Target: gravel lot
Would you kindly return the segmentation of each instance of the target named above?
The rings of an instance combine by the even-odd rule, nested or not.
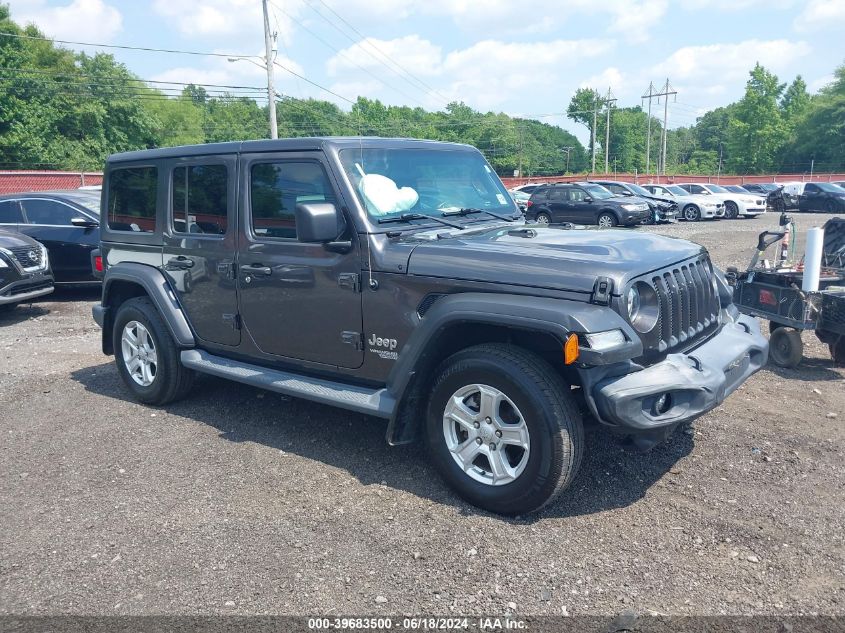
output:
[[[834,368],[827,352],[812,335],[805,335],[807,360],[796,370],[764,369],[720,407],[648,454],[628,453],[617,440],[590,427],[584,465],[572,489],[540,516],[510,520],[480,512],[448,492],[417,447],[388,448],[381,421],[210,378],[203,379],[188,400],[158,410],[130,402],[110,358],[103,356],[90,309],[99,293],[88,290],[62,290],[42,301],[0,316],[0,410],[4,421],[0,449],[0,613],[11,614],[506,614],[614,614],[626,609],[664,614],[845,614],[843,423],[845,419],[845,370]],[[773,216],[648,229],[704,243],[719,266],[746,264],[757,233],[778,219]],[[800,215],[800,230],[823,223],[825,215]]]

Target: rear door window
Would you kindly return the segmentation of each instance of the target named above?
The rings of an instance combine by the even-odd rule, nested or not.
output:
[[[6,200],[4,201],[0,201],[0,224],[13,224],[17,225],[23,221],[18,200]]]
[[[228,207],[227,203],[228,187],[228,171],[226,165],[217,164],[213,165],[197,165],[178,167],[173,170],[172,205],[174,231],[180,233],[224,235],[227,230]]]
[[[114,231],[121,231],[151,233],[156,230],[157,167],[133,167],[113,169],[108,176],[107,209],[106,217],[109,228]]]

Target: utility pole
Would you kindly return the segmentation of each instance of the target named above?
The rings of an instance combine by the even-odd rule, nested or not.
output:
[[[605,146],[605,174],[609,174],[609,150],[610,128],[610,117],[612,104],[618,100],[612,97],[610,87],[608,87],[607,97],[605,98],[604,103],[607,109],[606,133]]]
[[[265,51],[265,62],[267,73],[268,108],[269,112],[270,132],[271,139],[278,139],[278,131],[276,115],[276,94],[274,88],[274,60],[272,56],[272,38],[270,30],[268,13],[267,0],[262,0],[264,27]]]
[[[650,156],[651,124],[652,120],[651,113],[652,99],[654,95],[654,89],[653,82],[650,82],[647,94],[642,96],[642,100],[648,99],[648,117],[647,122],[646,157],[646,176],[647,178],[650,172]]]
[[[593,121],[592,129],[591,150],[592,163],[591,170],[591,175],[595,173],[595,155],[596,137],[597,115],[599,104],[599,99],[597,93],[594,92],[594,96]]]
[[[571,146],[567,146],[562,148],[561,147],[561,151],[566,152],[566,164],[565,173],[569,173],[569,167],[570,153],[572,149],[574,149],[575,148]]]
[[[662,158],[659,163],[658,173],[662,172],[665,176],[666,168],[666,149],[667,143],[668,103],[668,97],[671,95],[677,95],[677,91],[671,88],[668,77],[660,94],[655,92],[652,96],[658,97],[658,103],[661,96],[665,97],[664,106],[664,114],[663,127],[661,136],[662,154]]]

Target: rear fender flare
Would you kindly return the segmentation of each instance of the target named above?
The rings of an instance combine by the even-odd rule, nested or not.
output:
[[[104,337],[106,333],[106,325],[113,325],[115,313],[110,298],[112,289],[117,281],[133,283],[141,287],[162,316],[174,341],[180,348],[191,348],[196,346],[196,339],[183,310],[178,300],[161,271],[151,265],[129,262],[122,262],[108,267],[103,284],[102,305],[108,310],[104,325]]]

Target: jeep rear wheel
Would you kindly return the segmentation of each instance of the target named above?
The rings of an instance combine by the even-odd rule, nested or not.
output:
[[[185,396],[193,384],[195,373],[182,365],[179,356],[179,350],[153,303],[146,297],[137,297],[122,303],[115,318],[113,345],[118,371],[124,383],[136,400],[147,404],[163,405]]]
[[[523,349],[501,344],[485,344],[463,350],[446,360],[440,367],[429,402],[425,434],[430,454],[439,472],[458,494],[473,504],[493,512],[512,515],[536,511],[551,501],[573,481],[579,466],[583,449],[583,434],[581,417],[564,383],[545,361]]]

